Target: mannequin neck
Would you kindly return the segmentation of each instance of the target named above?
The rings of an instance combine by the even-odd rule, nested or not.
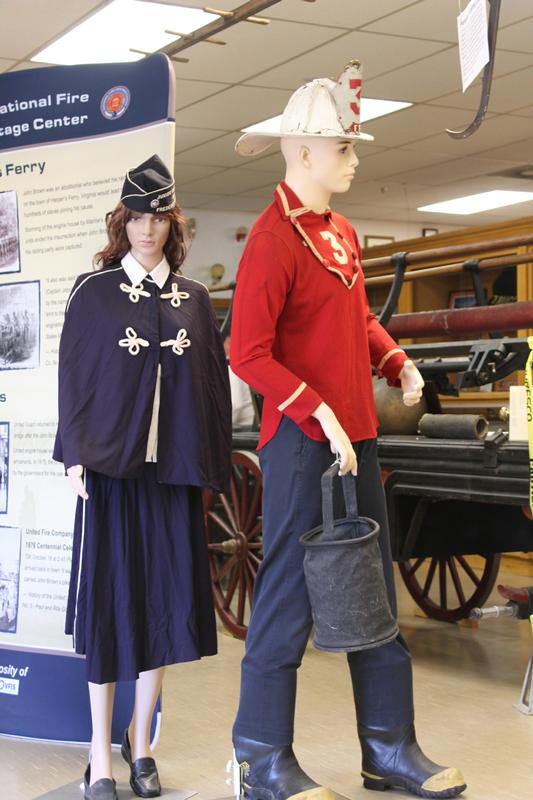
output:
[[[323,214],[329,206],[331,193],[325,189],[308,175],[308,171],[297,166],[293,167],[287,165],[285,181],[288,185],[295,193],[303,204],[317,214]]]

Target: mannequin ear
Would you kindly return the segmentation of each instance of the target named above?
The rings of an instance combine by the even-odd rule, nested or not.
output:
[[[298,156],[299,160],[304,167],[308,169],[311,167],[311,150],[309,146],[305,145],[301,145],[298,152]]]

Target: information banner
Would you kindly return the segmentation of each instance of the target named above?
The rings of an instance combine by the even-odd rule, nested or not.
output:
[[[41,736],[27,727],[32,711],[24,708],[25,697],[35,705],[37,673],[45,674],[49,665],[38,667],[35,658],[56,659],[54,669],[70,664],[81,675],[80,660],[72,656],[72,640],[63,633],[70,568],[75,499],[61,466],[51,460],[57,417],[57,353],[67,297],[78,273],[91,271],[93,255],[106,244],[105,215],[116,206],[126,170],[157,153],[172,171],[174,148],[174,73],[168,58],[158,54],[134,63],[42,68],[0,75],[0,733]],[[25,731],[12,729],[17,718],[24,721]],[[53,692],[42,703],[58,704]],[[56,738],[52,723],[45,738]],[[3,728],[6,715],[11,721],[7,729]]]

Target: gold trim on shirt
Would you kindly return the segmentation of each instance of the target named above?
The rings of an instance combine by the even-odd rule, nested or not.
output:
[[[299,386],[291,395],[291,396],[277,407],[278,411],[282,412],[300,396],[307,386],[306,382],[302,382]]]
[[[289,219],[313,254],[327,270],[338,275],[344,284],[348,289],[352,289],[358,277],[357,267],[351,281],[348,281],[346,277],[341,270],[325,264],[325,260],[299,222],[296,218],[312,210],[307,207],[302,206],[291,210],[286,194],[280,184],[275,188],[281,200],[285,214]],[[330,219],[333,229],[343,238],[334,222]]]
[[[403,353],[404,351],[400,348],[393,348],[384,355],[380,361],[377,367],[377,371],[381,371],[384,365],[389,359],[393,355],[397,353]]]

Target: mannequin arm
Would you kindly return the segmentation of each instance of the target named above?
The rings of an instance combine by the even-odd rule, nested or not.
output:
[[[83,479],[84,468],[80,465],[73,465],[66,470],[72,487],[76,494],[83,499],[88,500],[89,496],[86,490]]]
[[[339,423],[332,409],[323,402],[322,402],[312,414],[319,422],[325,435],[329,441],[331,451],[339,457],[340,461],[339,474],[343,475],[349,472],[356,476],[357,472],[357,460],[355,452],[351,443],[347,435]]]
[[[274,234],[264,231],[253,236],[248,243],[239,269],[233,309],[230,362],[231,369],[248,384],[270,401],[283,413],[297,424],[310,417],[322,401],[320,395],[298,376],[275,359],[272,352],[278,319],[283,311],[292,282],[293,267],[291,255],[285,243]]]

